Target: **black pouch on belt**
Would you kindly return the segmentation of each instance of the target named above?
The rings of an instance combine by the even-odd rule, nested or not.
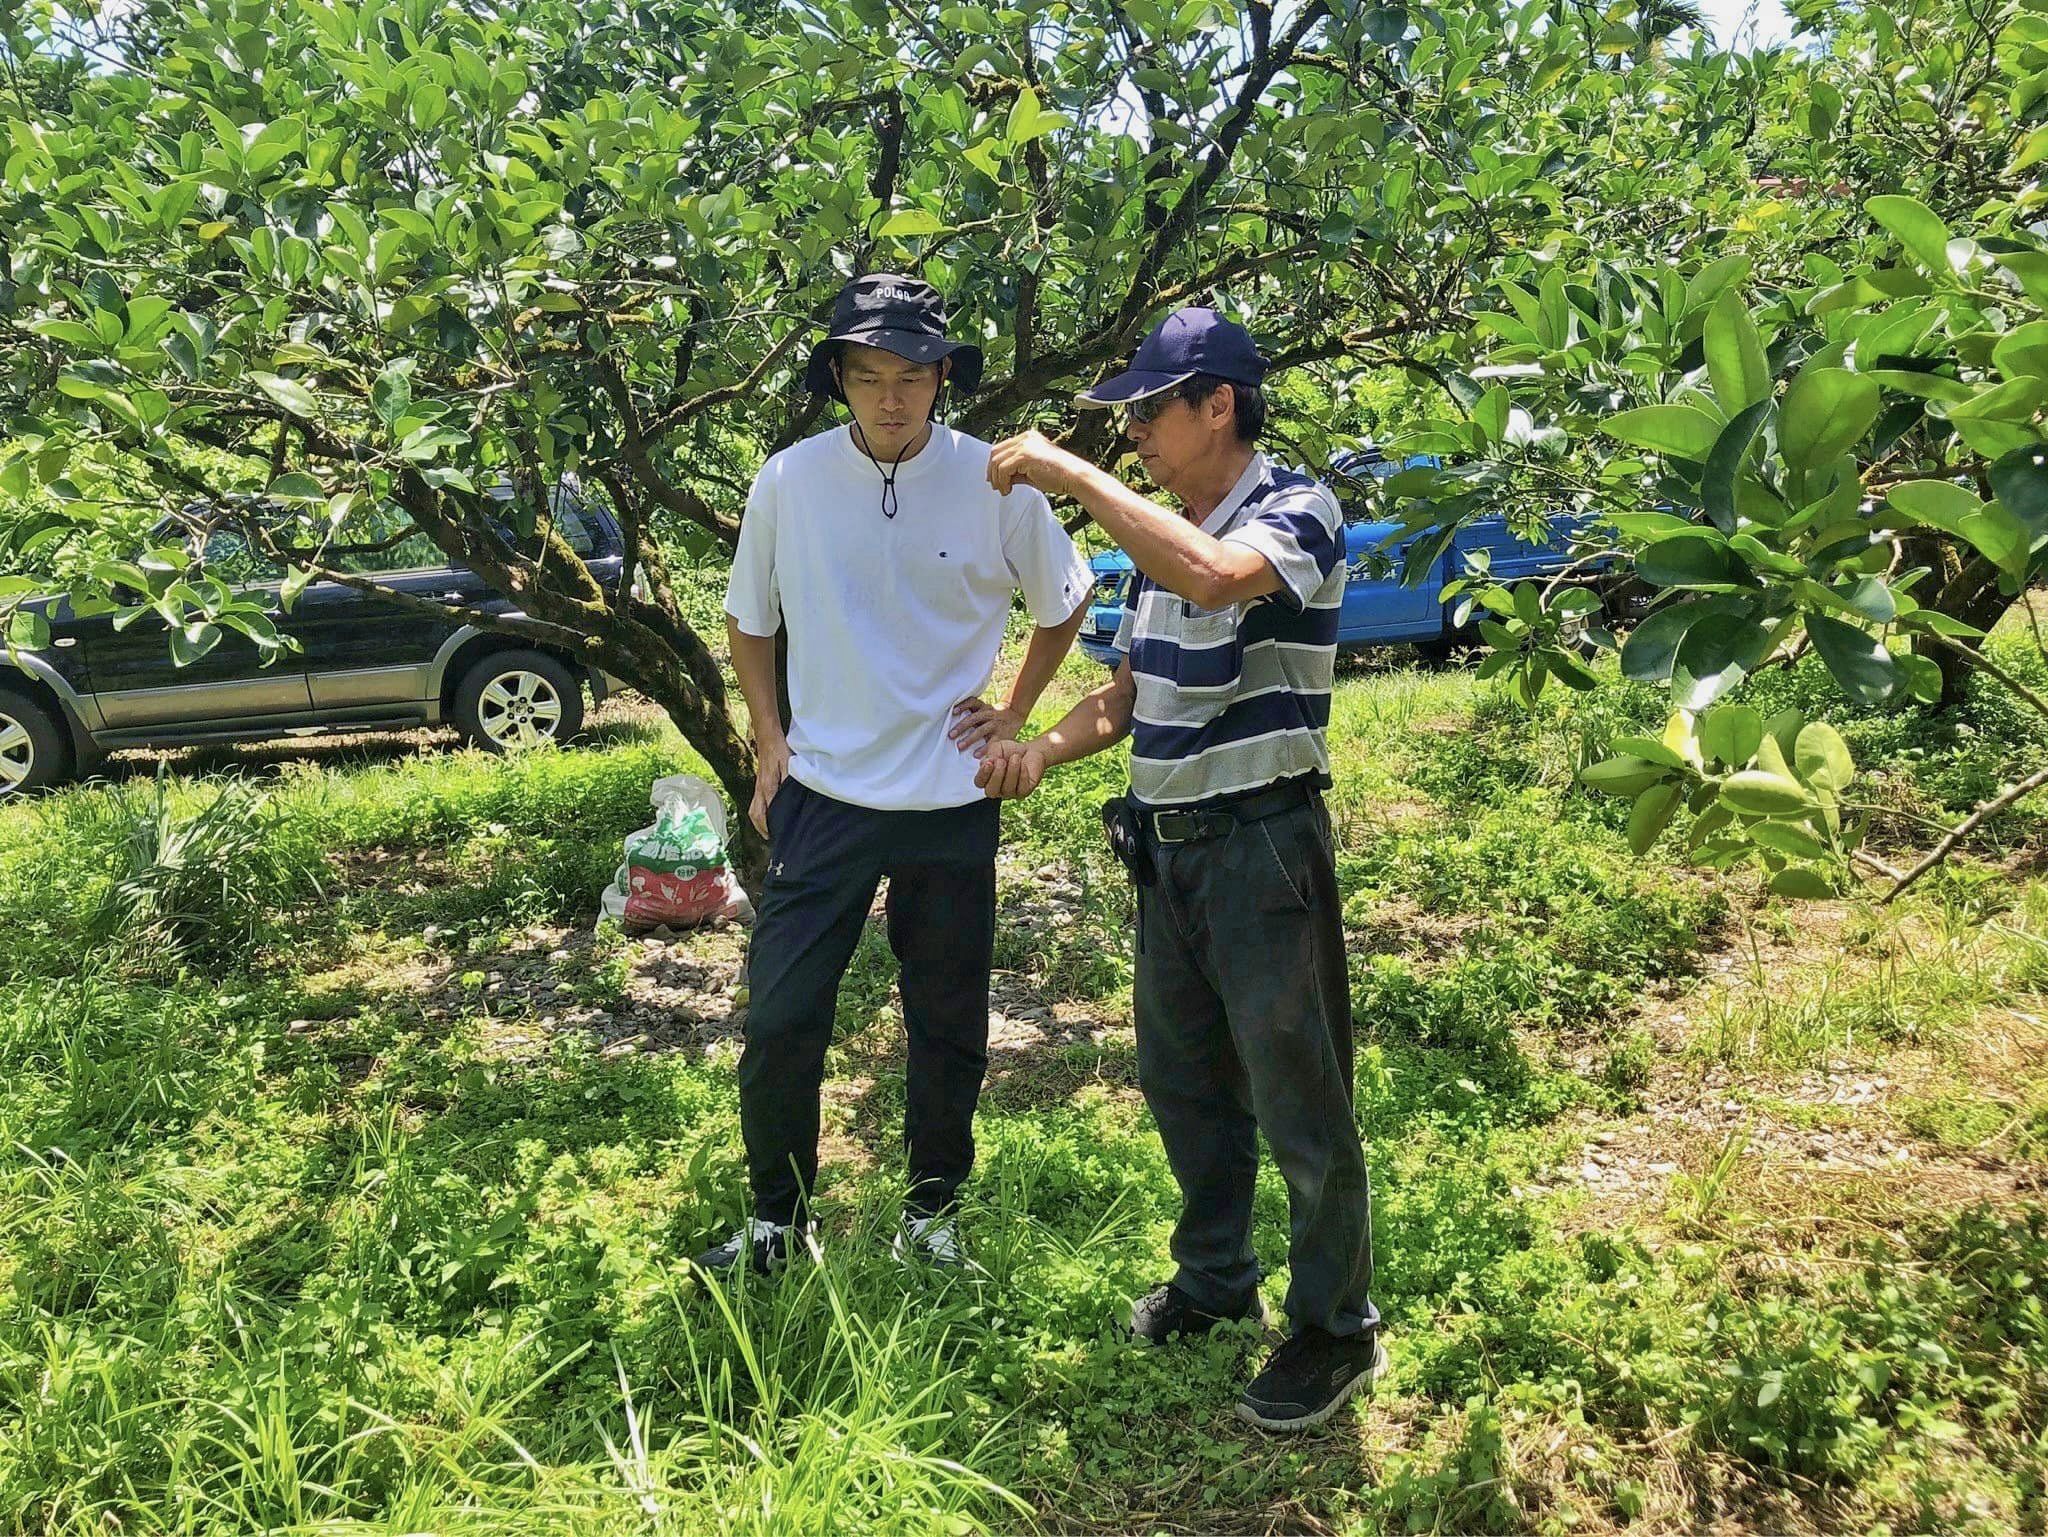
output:
[[[1144,838],[1139,813],[1127,795],[1106,800],[1101,807],[1101,816],[1111,850],[1139,885],[1150,885],[1157,878],[1151,851]]]

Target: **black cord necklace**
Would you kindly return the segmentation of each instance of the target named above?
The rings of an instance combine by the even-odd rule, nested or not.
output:
[[[896,476],[903,460],[908,454],[912,445],[908,442],[899,452],[887,470],[883,469],[880,461],[868,447],[864,434],[856,421],[853,428],[853,437],[863,453],[875,467],[882,480],[881,510],[886,519],[893,520],[900,509],[900,501],[896,486]]]
[[[900,501],[896,487],[897,472],[916,440],[906,444],[896,457],[888,470],[883,470],[881,463],[868,447],[864,433],[856,420],[851,427],[851,435],[864,456],[868,457],[883,480],[881,509],[886,519],[893,521],[900,509]],[[946,382],[943,376],[926,420],[927,440],[935,434],[941,408],[945,400]]]

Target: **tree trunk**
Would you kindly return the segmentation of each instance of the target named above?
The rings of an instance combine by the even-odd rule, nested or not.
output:
[[[767,864],[767,845],[747,817],[755,786],[756,758],[750,743],[736,725],[721,670],[702,638],[683,620],[647,603],[632,603],[635,613],[616,626],[599,653],[598,661],[608,671],[637,687],[667,713],[687,742],[705,760],[734,809],[728,841],[735,871],[751,897],[758,899]]]
[[[1939,612],[1988,633],[2015,600],[2000,590],[1998,570],[1981,557],[1972,557],[1938,592],[1928,606]],[[1937,708],[1945,711],[1962,703],[1964,685],[1972,668],[1953,650],[1944,646],[1924,646],[1922,654],[1930,655],[1941,669],[1942,689]]]

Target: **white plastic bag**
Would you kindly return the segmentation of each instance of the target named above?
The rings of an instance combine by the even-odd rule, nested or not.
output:
[[[656,780],[650,794],[655,822],[625,836],[624,861],[601,898],[600,923],[606,916],[618,919],[627,934],[639,934],[662,928],[678,930],[735,920],[751,923],[754,911],[727,860],[725,807],[719,791],[696,775],[680,774]]]

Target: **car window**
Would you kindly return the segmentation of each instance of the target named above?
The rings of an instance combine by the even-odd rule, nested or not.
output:
[[[580,557],[588,557],[596,551],[598,542],[597,530],[590,514],[564,496],[558,496],[554,516],[555,527],[573,553]],[[502,537],[529,556],[538,553],[532,541],[518,538],[508,524],[501,522],[497,526]]]
[[[231,584],[240,585],[282,581],[282,573],[279,567],[250,546],[239,529],[218,528],[208,532],[200,549],[202,571]]]
[[[449,566],[448,557],[429,537],[412,525],[410,518],[391,509],[380,509],[377,515],[351,521],[348,527],[349,546],[332,550],[331,564],[342,572],[359,575],[373,575]],[[383,546],[393,539],[398,541],[383,548],[363,548],[367,546]]]
[[[574,553],[581,557],[590,555],[596,548],[596,536],[586,512],[574,507],[563,505],[555,513],[555,523],[563,538]]]

